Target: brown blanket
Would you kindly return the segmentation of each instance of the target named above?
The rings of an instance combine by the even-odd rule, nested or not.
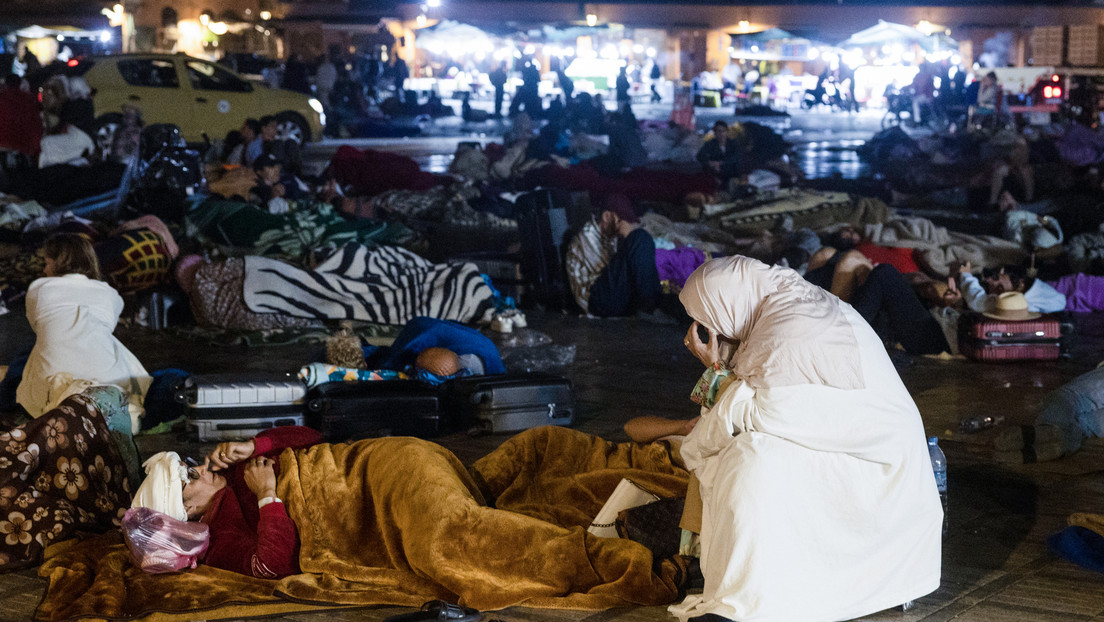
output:
[[[668,443],[617,444],[562,428],[538,428],[517,436],[467,470],[452,453],[437,445],[412,438],[387,438],[283,452],[278,489],[301,533],[300,574],[272,583],[202,567],[194,571],[160,576],[145,575],[130,565],[117,535],[93,538],[53,555],[39,573],[50,581],[36,617],[43,620],[62,620],[82,616],[121,618],[157,611],[205,610],[207,619],[221,617],[219,608],[234,603],[272,603],[275,594],[293,602],[323,604],[391,604],[417,606],[430,599],[442,598],[480,609],[495,609],[520,604],[532,607],[597,609],[629,605],[654,605],[672,602],[678,597],[682,571],[670,559],[655,565],[647,548],[629,540],[595,538],[584,529],[623,476],[662,496],[682,496],[688,477]]]

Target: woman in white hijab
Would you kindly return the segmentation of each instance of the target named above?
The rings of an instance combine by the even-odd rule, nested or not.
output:
[[[740,256],[709,261],[692,274],[679,298],[694,321],[685,344],[717,374],[728,377],[709,408],[704,401],[701,418],[682,446],[682,457],[700,481],[703,506],[701,566],[705,579],[704,594],[690,596],[669,610],[680,619],[720,617],[743,622],[840,620],[858,617],[896,606],[934,591],[939,585],[942,512],[918,411],[890,361],[880,338],[848,304],[803,280],[796,272]],[[710,332],[708,343],[698,340],[698,325]]]

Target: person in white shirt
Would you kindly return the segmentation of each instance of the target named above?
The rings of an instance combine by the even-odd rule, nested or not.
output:
[[[27,318],[37,337],[17,389],[17,401],[33,417],[37,418],[49,410],[54,377],[67,373],[74,379],[120,386],[132,401],[140,404],[153,379],[140,362],[113,334],[123,308],[123,300],[116,290],[100,279],[100,269],[91,243],[79,234],[59,234],[48,239],[44,246],[46,262],[45,277],[32,281],[26,296]],[[132,409],[132,418],[140,414]]]

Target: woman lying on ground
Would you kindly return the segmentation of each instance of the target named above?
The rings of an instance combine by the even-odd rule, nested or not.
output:
[[[679,297],[695,322],[684,343],[708,367],[696,393],[703,402],[702,415],[682,444],[681,455],[700,482],[703,510],[701,537],[704,590],[670,609],[680,620],[848,620],[904,603],[934,591],[939,585],[942,516],[919,413],[876,334],[855,310],[790,270],[739,256],[708,261],[691,276]],[[697,335],[699,325],[710,335],[704,343]]]
[[[100,267],[91,243],[83,236],[76,234],[58,234],[48,239],[43,247],[46,263],[45,276],[31,283],[26,298],[27,318],[37,338],[17,390],[17,401],[33,417],[38,417],[58,403],[56,378],[68,373],[68,380],[86,380],[95,383],[117,385],[125,391],[134,405],[135,431],[141,403],[153,379],[138,360],[113,334],[123,308],[123,300],[117,291],[101,280]]]
[[[320,443],[317,431],[291,426],[265,431],[252,441],[221,443],[202,465],[187,468],[173,452],[160,454],[147,461],[148,474],[133,503],[179,518],[200,519],[210,527],[210,543],[203,564],[255,577],[282,578],[280,592],[296,599],[352,604],[409,604],[442,597],[482,609],[519,605],[599,608],[614,606],[667,604],[675,600],[685,576],[681,559],[656,559],[642,544],[619,538],[597,538],[585,530],[624,476],[662,498],[683,496],[688,475],[669,444],[614,443],[559,426],[536,428],[517,435],[467,469],[442,446],[415,438],[393,437],[335,444]]]

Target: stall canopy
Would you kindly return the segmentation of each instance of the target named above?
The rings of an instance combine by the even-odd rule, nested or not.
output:
[[[450,20],[444,20],[432,26],[416,30],[415,45],[436,54],[445,53],[452,53],[455,57],[464,53],[476,52],[489,53],[495,49],[495,45],[491,35],[475,26]]]
[[[770,28],[765,30],[752,33],[730,33],[732,44],[730,50],[730,55],[735,58],[750,60],[798,61],[810,60],[810,49],[816,46],[808,39],[778,28]]]
[[[897,44],[915,44],[928,53],[944,50],[953,50],[958,48],[958,42],[945,34],[939,33],[929,35],[911,26],[879,20],[878,24],[858,32],[839,44],[839,48],[861,48]]]
[[[104,29],[92,30],[87,30],[75,27],[67,26],[51,26],[45,27],[37,25],[33,25],[28,27],[22,28],[13,32],[16,37],[28,39],[37,39],[60,36],[68,38],[84,39],[94,39],[98,40],[105,31]]]

